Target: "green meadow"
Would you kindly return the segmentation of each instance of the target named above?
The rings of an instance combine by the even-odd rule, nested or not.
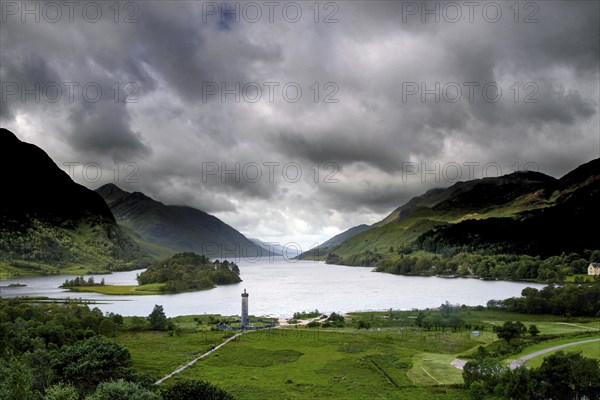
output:
[[[240,399],[309,399],[313,398],[352,399],[432,398],[457,399],[463,396],[461,372],[449,366],[452,354],[430,353],[427,349],[432,348],[442,349],[450,341],[453,345],[450,349],[462,351],[475,345],[465,334],[440,337],[434,336],[403,338],[401,334],[386,332],[354,332],[347,330],[333,331],[318,329],[289,328],[248,332],[176,376],[166,383],[172,383],[179,379],[203,379],[218,385]],[[162,357],[163,352],[171,359],[175,351],[181,352],[190,341],[162,335],[163,344],[158,344],[159,338],[136,339],[139,344],[153,342],[159,350],[155,357],[145,357],[146,363],[136,362],[138,368],[148,368],[148,372],[159,370],[151,364]],[[196,333],[193,342],[197,342],[204,351],[210,346],[211,336],[203,337],[204,333]],[[197,356],[193,346],[188,348],[186,360]],[[135,350],[128,346],[135,360],[139,359]],[[436,379],[423,373],[424,369]],[[169,346],[169,340],[178,344]],[[438,380],[442,381],[444,385],[439,385]],[[141,353],[148,351],[140,348]]]
[[[600,325],[599,318],[562,319],[554,316],[535,316],[483,309],[456,310],[466,322],[479,324],[479,337],[473,337],[468,330],[428,330],[415,327],[413,322],[417,315],[417,311],[352,313],[347,316],[347,325],[341,328],[308,328],[300,326],[291,326],[248,332],[198,361],[194,365],[164,382],[166,386],[183,379],[200,379],[216,384],[240,399],[402,399],[464,399],[469,394],[463,386],[462,372],[449,364],[453,359],[468,356],[480,346],[486,346],[498,341],[492,328],[508,320],[521,320],[528,326],[534,322],[540,331],[540,342],[526,347],[518,354],[507,357],[507,361],[553,345],[599,337],[600,333],[594,329]],[[172,332],[122,331],[113,339],[129,348],[135,368],[159,379],[208,351],[212,345],[217,345],[235,333],[213,330],[214,322],[228,317],[203,315],[175,317],[171,320],[177,328]],[[600,343],[571,347],[564,351],[582,351],[587,357],[600,358],[594,351]],[[535,367],[543,361],[544,355],[528,361],[525,365]],[[359,330],[355,328],[358,321],[367,321],[372,328]],[[131,318],[126,318],[126,324],[131,324]]]
[[[69,291],[80,292],[94,292],[109,295],[151,295],[164,294],[165,292],[160,290],[165,284],[159,284],[136,285],[105,285],[83,286],[76,286],[68,287]]]

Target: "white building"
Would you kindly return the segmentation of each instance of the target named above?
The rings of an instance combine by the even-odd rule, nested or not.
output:
[[[600,275],[600,263],[590,263],[588,267],[588,275]]]

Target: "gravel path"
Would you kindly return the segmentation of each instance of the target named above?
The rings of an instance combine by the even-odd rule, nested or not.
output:
[[[241,332],[229,338],[214,348],[194,359],[185,365],[177,369],[171,373],[166,376],[155,382],[155,385],[161,384],[164,381],[181,372],[191,366],[199,360],[209,355],[225,345],[229,342],[235,339],[246,332]]]

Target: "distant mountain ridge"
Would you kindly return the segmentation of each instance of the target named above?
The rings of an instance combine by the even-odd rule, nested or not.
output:
[[[286,252],[286,257],[294,257],[298,255],[298,251],[295,247],[289,246],[285,243],[281,244],[281,243],[274,245],[256,238],[251,238],[249,239],[259,246],[264,249],[272,252],[276,256],[283,256]]]
[[[56,165],[44,151],[35,145],[20,141],[13,133],[5,129],[0,129],[0,164],[4,189],[0,201],[0,275],[31,273],[50,273],[80,271],[106,271],[139,268],[146,266],[150,260],[147,254],[121,231],[110,210],[101,197],[92,191],[72,181],[70,177]]]
[[[351,237],[369,229],[370,225],[362,224],[351,228],[335,236],[324,242],[319,247],[324,248],[340,244]]]
[[[95,191],[106,201],[117,221],[142,247],[155,256],[169,256],[179,252],[193,252],[213,258],[243,257],[252,258],[257,255],[266,256],[268,252],[236,230],[210,214],[188,206],[166,205],[139,192],[127,192],[112,184],[106,184]]]

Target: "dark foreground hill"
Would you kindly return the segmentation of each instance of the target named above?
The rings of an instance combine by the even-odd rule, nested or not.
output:
[[[0,198],[0,275],[81,272],[135,269],[146,266],[150,261],[148,255],[125,234],[121,231],[108,207],[101,197],[94,192],[74,182],[65,172],[61,170],[43,150],[36,146],[19,140],[13,133],[5,129],[0,129],[0,160],[3,188]]]

